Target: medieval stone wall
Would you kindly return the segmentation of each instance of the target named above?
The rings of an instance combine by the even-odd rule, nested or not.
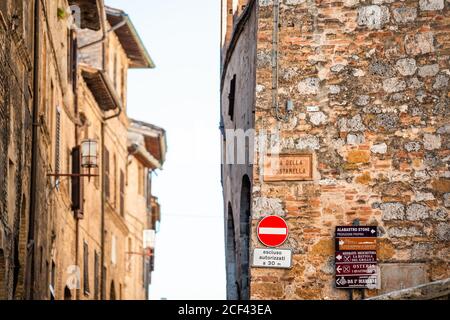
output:
[[[264,182],[258,161],[261,154],[255,153],[253,197],[253,229],[261,216],[272,214],[285,216],[290,228],[290,237],[286,246],[294,251],[293,270],[252,269],[251,297],[255,299],[330,299],[349,299],[348,290],[336,290],[334,284],[334,228],[338,225],[378,225],[380,234],[378,257],[381,268],[381,289],[363,292],[368,296],[448,277],[450,226],[448,222],[448,209],[450,205],[449,136],[450,22],[449,2],[442,0],[399,1],[387,0],[362,1],[356,0],[335,1],[289,0],[280,1],[279,58],[279,95],[281,110],[290,98],[294,104],[294,111],[286,122],[275,120],[272,107],[272,62],[273,0],[259,0],[256,96],[256,131],[269,130],[278,142],[283,153],[307,152],[313,155],[314,181],[290,182]],[[260,246],[253,231],[252,247]],[[353,298],[361,297],[361,292],[355,290]]]
[[[31,107],[32,67],[31,63],[32,51],[31,43],[32,34],[25,32],[32,27],[32,22],[28,19],[31,14],[33,7],[31,3],[18,3],[4,2],[0,7],[0,299],[20,299],[24,297],[24,277],[28,221],[30,169],[31,159],[25,156],[31,153]]]

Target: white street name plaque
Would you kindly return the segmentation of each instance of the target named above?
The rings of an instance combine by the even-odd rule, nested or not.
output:
[[[288,249],[278,249],[261,248],[254,249],[253,256],[253,260],[252,267],[273,268],[284,268],[288,269],[292,267],[292,251]]]

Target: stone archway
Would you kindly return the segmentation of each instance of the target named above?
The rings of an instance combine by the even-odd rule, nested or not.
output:
[[[239,294],[237,278],[236,248],[235,235],[235,230],[233,212],[232,206],[230,202],[228,205],[228,211],[226,225],[226,265],[227,287],[227,300],[239,300]]]
[[[240,252],[241,282],[240,289],[241,287],[241,299],[248,300],[250,297],[249,273],[250,263],[249,259],[250,255],[250,234],[251,198],[251,183],[249,177],[245,174],[242,180],[240,200]]]

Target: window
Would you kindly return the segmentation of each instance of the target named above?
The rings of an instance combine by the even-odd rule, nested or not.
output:
[[[103,301],[106,297],[106,286],[107,272],[107,268],[104,266],[102,266],[102,285],[101,298]]]
[[[99,266],[100,260],[97,251],[95,251],[94,254],[94,299],[97,300],[99,299]]]
[[[69,147],[66,152],[66,169],[65,169],[67,173],[71,172],[72,164],[71,166],[72,151]],[[69,195],[71,195],[71,179],[66,179],[67,190]]]
[[[9,158],[8,165],[8,187],[7,185],[8,194],[7,192],[8,198],[8,222],[12,225],[13,225],[14,219],[15,214],[14,213],[16,207],[15,202],[16,199],[15,194],[16,196],[15,188],[16,184],[15,181],[16,173],[15,166],[14,162],[10,159]]]
[[[112,171],[113,177],[113,199],[114,207],[117,208],[117,159],[115,153],[113,156],[113,169],[112,167],[113,173]]]
[[[132,243],[132,239],[130,238],[128,238],[128,246],[126,256],[126,268],[128,272],[131,272],[132,270],[132,256],[133,252]]]
[[[99,189],[100,183],[100,175],[98,175],[94,177],[94,186],[97,188],[95,189]],[[100,141],[99,136],[98,138],[98,134],[97,136],[96,134],[94,139],[97,141]],[[98,172],[95,173],[99,174],[98,173],[99,168],[94,169]]]
[[[48,71],[47,44],[47,36],[45,32],[41,35],[43,36],[42,51],[41,61],[42,65],[42,78],[41,89],[42,87],[41,94],[41,105],[43,109],[42,111],[44,115],[48,113],[47,107],[48,109],[47,102],[47,93],[48,83],[47,79]]]
[[[116,91],[118,90],[117,83],[117,54],[114,54],[113,71],[113,79],[114,85],[116,89]]]
[[[125,184],[124,173],[121,169],[120,172],[120,214],[123,218],[125,211],[124,201],[125,197]]]
[[[83,201],[82,200],[82,187],[81,178],[78,176],[74,176],[70,179],[71,181],[72,208],[73,211],[78,211],[77,215],[81,213]],[[75,175],[79,175],[81,172],[81,153],[80,146],[77,146],[72,149],[72,173]]]
[[[108,200],[110,197],[110,183],[109,178],[110,172],[109,153],[108,149],[105,146],[104,153],[104,162],[105,170],[104,168],[105,175],[104,180],[105,178],[105,196]]]
[[[117,260],[116,251],[116,237],[113,235],[112,234],[111,241],[111,263],[114,265],[116,265]]]
[[[125,94],[127,86],[126,85],[126,69],[124,68],[122,68],[121,75],[121,97],[122,103],[125,107],[125,98],[126,100]]]
[[[151,185],[152,187],[152,173],[149,169],[149,171],[147,175],[147,208],[151,208],[152,204],[152,193],[151,195],[152,190]]]
[[[236,76],[235,74],[230,82],[230,92],[228,97],[229,103],[228,114],[232,122],[234,119],[235,98],[236,90]]]
[[[143,165],[138,164],[138,194],[140,195],[144,195],[144,168],[141,166]]]
[[[83,282],[84,294],[87,295],[88,295],[90,291],[89,288],[89,269],[88,260],[89,258],[88,245],[85,241],[84,243],[83,250]]]

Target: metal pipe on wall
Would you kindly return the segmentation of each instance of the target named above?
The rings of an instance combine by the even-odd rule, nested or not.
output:
[[[28,301],[34,298],[34,275],[35,240],[35,225],[37,190],[37,182],[38,176],[37,172],[38,156],[38,146],[39,132],[38,128],[39,96],[39,74],[40,70],[39,66],[40,30],[40,0],[35,0],[34,5],[34,20],[33,67],[33,92],[32,127],[32,150],[31,155],[32,159],[31,163],[30,186],[29,217],[27,248],[26,275],[25,280],[25,296]]]

